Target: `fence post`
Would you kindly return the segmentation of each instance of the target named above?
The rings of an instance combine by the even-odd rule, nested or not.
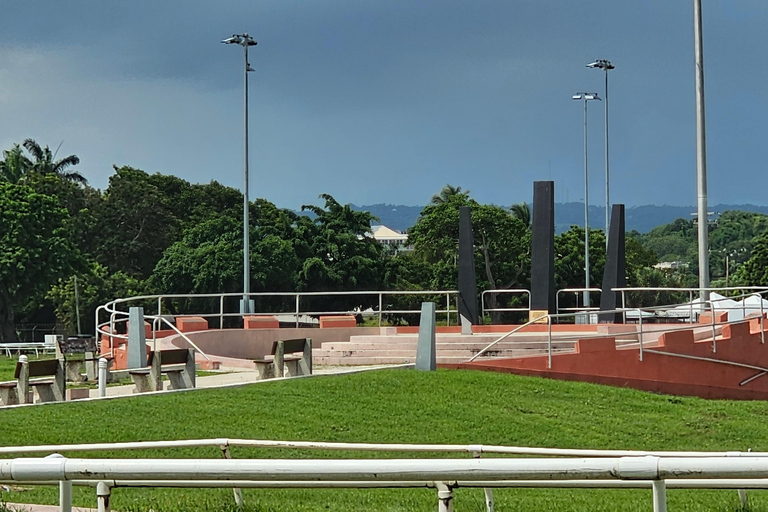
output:
[[[666,484],[664,480],[652,480],[653,498],[653,508],[654,512],[667,512],[666,489]]]
[[[642,310],[638,309],[639,337],[639,357],[640,361],[643,361],[644,354],[643,349],[643,325]]]
[[[224,295],[221,295],[220,300],[220,314],[219,312],[220,324],[219,329],[224,329],[224,299]]]
[[[111,490],[106,482],[98,482],[96,487],[97,505],[97,512],[110,512],[110,506]]]
[[[233,488],[234,497],[237,507],[242,508],[244,503],[243,501],[242,490],[239,488]],[[231,454],[228,445],[223,445],[219,448],[221,448],[224,459],[231,459]]]
[[[434,482],[438,490],[438,512],[453,512],[453,492],[451,488],[444,482]]]
[[[765,339],[764,318],[763,303],[763,299],[761,294],[757,294],[760,305],[760,320],[761,340],[761,344],[765,344]]]
[[[715,310],[713,306],[711,305],[710,309],[711,313],[712,323],[712,335],[713,353],[716,353],[716,329],[715,314]]]
[[[295,313],[296,315],[296,328],[300,327],[299,326],[299,321],[300,301],[300,296],[297,292],[296,295],[296,299],[295,303],[296,309]]]
[[[551,369],[552,367],[552,326],[551,319],[550,315],[547,315],[548,331],[548,368]]]
[[[108,363],[106,359],[102,357],[98,361],[98,396],[102,397],[106,396],[106,391],[107,371]]]
[[[382,317],[383,297],[383,293],[379,292],[379,296],[378,317],[378,324],[380,328],[382,324]]]

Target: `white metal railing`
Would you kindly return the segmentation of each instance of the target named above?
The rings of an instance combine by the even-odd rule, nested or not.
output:
[[[438,309],[436,313],[445,314],[449,326],[451,314],[458,315],[457,290],[433,290],[381,291],[368,291],[320,292],[265,292],[249,293],[248,297],[281,298],[291,299],[294,308],[278,311],[248,314],[251,316],[280,315],[290,315],[295,317],[296,327],[299,326],[301,316],[310,316],[348,314],[378,317],[378,324],[382,324],[383,314],[419,314],[421,309],[387,309],[385,302],[386,297],[409,296],[444,296],[445,309]],[[102,314],[125,316],[129,306],[153,301],[157,306],[155,318],[169,316],[164,314],[164,302],[170,300],[215,299],[218,303],[218,312],[212,313],[186,312],[178,316],[199,316],[205,318],[218,318],[222,327],[224,323],[224,319],[242,317],[242,313],[226,307],[226,298],[243,298],[243,293],[218,293],[214,294],[171,294],[139,296],[114,300],[97,308],[96,315],[97,331],[107,324],[100,319]],[[356,297],[375,297],[377,301],[377,308],[370,311],[362,311],[358,309],[316,310],[302,310],[301,298],[318,297]]]
[[[408,487],[435,487],[438,491],[438,511],[445,512],[453,511],[454,489],[463,486],[502,487],[505,483],[532,486],[537,482],[545,482],[548,487],[590,486],[595,487],[617,487],[607,482],[630,482],[626,486],[651,486],[654,512],[665,512],[667,481],[701,482],[700,487],[716,486],[719,479],[743,489],[750,480],[760,480],[760,485],[768,485],[768,458],[751,456],[725,457],[664,457],[646,456],[594,458],[537,459],[533,458],[413,459],[68,459],[59,455],[42,458],[24,458],[0,460],[0,480],[8,483],[41,484],[59,483],[61,510],[71,510],[72,482],[96,486],[100,510],[108,510],[110,482],[135,483],[147,487],[156,487],[176,482],[195,487],[245,485],[251,483],[260,487],[315,487],[321,484],[353,488],[377,486]],[[485,502],[492,511],[493,497]]]
[[[586,307],[584,306],[578,307],[578,298],[580,294],[587,293],[601,293],[603,289],[594,287],[588,288],[568,288],[557,290],[555,295],[556,307],[556,313],[574,311],[584,312],[593,311],[599,311],[599,306],[594,306]],[[560,308],[560,296],[564,293],[574,293],[576,297],[577,306],[568,308]]]
[[[493,289],[491,290],[484,290],[481,294],[481,305],[482,317],[484,318],[486,313],[503,312],[523,312],[530,311],[530,298],[531,292],[526,289]],[[510,295],[524,297],[527,299],[528,306],[524,307],[500,308],[486,308],[486,296],[491,294],[496,295]]]

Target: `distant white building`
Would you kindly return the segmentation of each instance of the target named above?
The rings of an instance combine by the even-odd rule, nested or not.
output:
[[[407,242],[408,237],[407,234],[394,230],[383,225],[375,225],[371,227],[373,238],[386,246],[388,246],[399,252],[406,251],[412,251],[413,247],[408,245]]]

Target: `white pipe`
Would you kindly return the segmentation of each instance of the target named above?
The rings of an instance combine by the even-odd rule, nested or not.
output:
[[[80,451],[130,450],[137,449],[208,447],[236,446],[245,447],[369,451],[436,452],[446,453],[457,452],[503,454],[572,457],[622,457],[645,456],[668,457],[737,457],[741,456],[760,457],[768,457],[768,452],[740,452],[734,451],[718,452],[651,451],[615,450],[568,449],[487,445],[413,444],[338,443],[330,442],[262,440],[218,438],[205,439],[153,441],[123,442],[119,443],[103,443],[0,447],[0,455]]]
[[[235,486],[243,488],[429,488],[435,487],[434,482],[420,481],[300,481],[205,480],[71,480],[73,486],[87,486],[94,487],[102,483],[110,488],[229,488]],[[598,480],[514,480],[470,481],[460,480],[450,482],[454,488],[607,488],[652,489],[652,480]],[[754,478],[756,479],[686,479],[666,480],[667,489],[768,489],[768,479]],[[32,485],[45,485],[45,483],[7,480],[0,483],[5,484]],[[57,485],[59,482],[48,482],[48,485]]]
[[[15,459],[0,461],[0,479],[33,481],[68,480],[81,479],[85,476],[98,480],[234,480],[347,481],[369,481],[386,480],[399,481],[424,480],[437,482],[459,480],[576,479],[657,478],[659,458],[655,457],[587,459],[430,459],[296,460],[274,459],[269,460],[145,459]],[[768,460],[753,458],[717,459],[724,464],[737,464],[743,461],[762,461],[755,467],[765,467],[768,477]],[[710,459],[700,459],[696,462],[703,462]],[[702,478],[710,475],[702,473]],[[743,472],[734,476],[743,476]]]
[[[457,480],[590,480],[594,479],[649,480],[688,478],[702,479],[723,478],[768,478],[768,459],[756,457],[662,458],[648,456],[595,459],[510,459],[505,458],[477,459],[368,459],[364,460],[258,459],[226,460],[191,459],[57,459],[50,458],[8,459],[0,461],[0,478],[35,482],[87,479],[102,480],[182,480],[339,481],[422,481],[449,482]]]

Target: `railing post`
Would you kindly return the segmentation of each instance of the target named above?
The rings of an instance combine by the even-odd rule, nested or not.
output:
[[[162,296],[159,296],[157,302],[157,314],[158,316],[162,315]]]
[[[299,326],[299,321],[300,301],[300,297],[299,293],[296,293],[295,307],[296,321],[296,328],[300,327]]]
[[[447,485],[443,482],[434,482],[438,490],[438,512],[453,512],[453,492],[452,488]]]
[[[380,328],[382,324],[382,317],[383,297],[383,293],[379,292],[378,318],[378,324]]]
[[[621,293],[621,305],[622,309],[623,323],[626,324],[626,305],[625,296],[625,292],[622,288]]]
[[[548,331],[548,368],[551,369],[552,367],[552,326],[551,319],[550,315],[547,315]]]
[[[654,512],[667,512],[666,489],[666,485],[664,480],[652,480],[653,498],[653,508]]]
[[[758,294],[759,301],[760,307],[760,321],[761,339],[761,343],[764,344],[765,342],[764,315],[763,306],[763,299],[761,294]]]
[[[98,482],[96,487],[97,505],[97,512],[110,512],[111,489],[106,482]]]
[[[102,357],[98,361],[98,396],[102,397],[106,396],[106,391],[107,371],[108,363],[106,359]]]
[[[689,289],[689,298],[690,310],[689,323],[693,324],[694,322],[693,298],[693,293]]]
[[[710,302],[710,307],[712,322],[712,347],[713,353],[716,353],[716,332],[715,311],[713,306]]]
[[[244,503],[243,501],[242,490],[239,488],[233,488],[234,497],[237,507],[242,508]],[[224,459],[231,459],[231,454],[228,445],[223,445],[219,448],[221,448]]]
[[[447,318],[446,325],[450,327],[450,292],[446,292],[446,300]]]
[[[644,357],[643,346],[643,323],[642,310],[637,309],[638,313],[639,335],[639,358],[642,362]]]
[[[219,311],[220,324],[219,329],[224,329],[224,297],[223,293],[220,297],[220,313]]]

